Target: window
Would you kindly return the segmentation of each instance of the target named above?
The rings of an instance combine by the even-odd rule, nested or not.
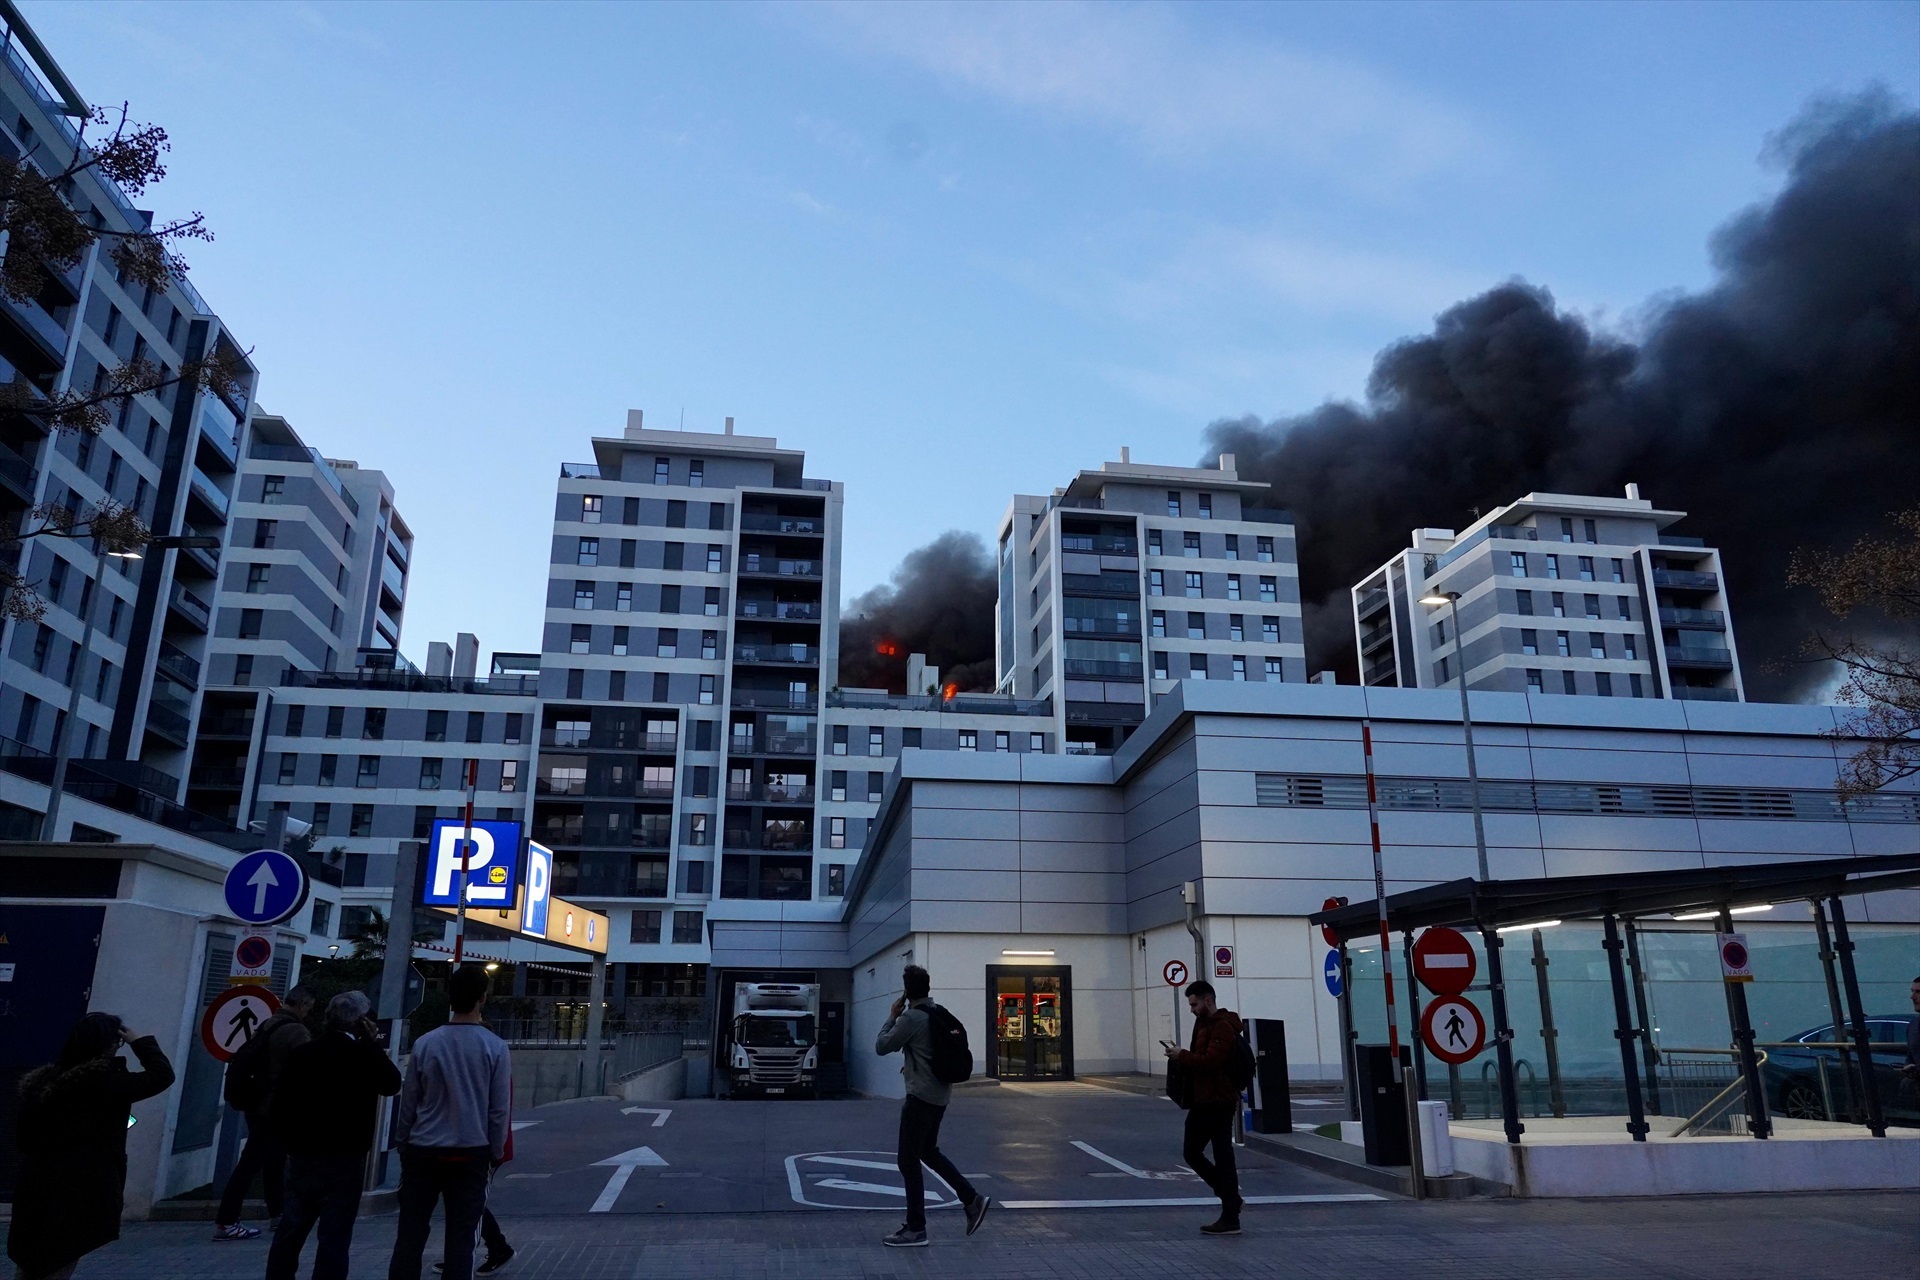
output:
[[[1583,524],[1584,541],[1589,544],[1598,543],[1596,520],[1584,519]]]
[[[313,806],[312,827],[311,834],[316,837],[324,837],[330,834],[332,804],[318,803]]]
[[[1227,579],[1227,599],[1232,600],[1238,600],[1242,598],[1241,587],[1241,574],[1228,574]]]
[[[670,542],[662,544],[662,569],[669,571],[679,571],[684,568],[685,552],[685,544],[680,542]]]
[[[1186,572],[1184,576],[1184,590],[1187,598],[1200,598],[1204,595],[1203,584],[1203,575],[1198,572]]]
[[[836,898],[843,897],[845,892],[845,877],[846,867],[841,864],[830,864],[825,869],[826,882],[825,891],[826,896]]]
[[[846,817],[833,817],[828,819],[828,833],[826,847],[834,849],[846,849]]]
[[[710,839],[710,814],[689,814],[688,821],[687,845],[696,846],[706,846]]]
[[[1523,616],[1534,616],[1534,606],[1532,592],[1523,590],[1516,593],[1516,600],[1517,612]]]
[[[1579,578],[1583,581],[1596,581],[1595,561],[1594,557],[1581,555],[1578,559]]]
[[[342,736],[344,725],[344,707],[336,706],[328,708],[325,732],[326,738],[338,738]]]
[[[559,720],[554,723],[553,745],[560,747],[571,747],[588,745],[591,735],[591,722],[587,720]]]
[[[978,747],[977,738],[977,731],[969,729],[959,730],[959,749],[965,751],[977,751]]]
[[[296,705],[288,708],[284,731],[287,737],[303,737],[305,707],[301,705]]]
[[[1611,582],[1620,583],[1625,583],[1624,563],[1622,559],[1614,558],[1611,562]]]
[[[247,573],[244,591],[248,594],[258,594],[265,593],[268,586],[270,567],[265,564],[252,564],[247,567]]]
[[[337,755],[321,755],[317,786],[326,787],[333,787],[335,783],[338,759]]]
[[[254,532],[253,547],[257,549],[269,549],[274,548],[277,534],[277,520],[256,520]]]
[[[1263,617],[1262,622],[1262,639],[1264,643],[1275,644],[1279,642],[1279,619],[1275,617]]]
[[[1639,673],[1630,673],[1629,677],[1631,697],[1639,698],[1644,696],[1642,677]]]
[[[379,707],[370,707],[365,710],[361,737],[366,740],[383,740],[386,726],[387,709]]]
[[[263,611],[259,609],[242,609],[239,627],[239,639],[259,639],[263,624]]]
[[[1570,633],[1566,631],[1558,631],[1556,635],[1556,652],[1560,657],[1571,657],[1570,638]]]
[[[1511,576],[1518,577],[1527,577],[1527,565],[1525,553],[1513,552],[1510,555],[1510,568]]]
[[[1150,596],[1164,596],[1163,572],[1158,569],[1150,569],[1148,572]]]
[[[501,774],[498,790],[502,792],[516,792],[518,787],[519,767],[519,762],[514,760],[506,760],[501,763]]]
[[[1564,593],[1554,592],[1551,596],[1552,615],[1557,618],[1566,616],[1566,606]]]
[[[832,726],[832,737],[830,747],[830,754],[840,756],[848,755],[848,727],[843,725]]]
[[[236,655],[234,671],[234,684],[244,686],[251,683],[254,670],[254,656],[248,654]],[[102,677],[104,682],[105,671],[103,663]],[[100,692],[96,692],[97,700]]]
[[[673,942],[677,944],[700,944],[703,940],[703,912],[696,910],[676,910],[674,914],[673,933]]]
[[[844,801],[847,797],[847,786],[848,772],[843,770],[835,770],[829,772],[829,801]]]
[[[1537,656],[1538,652],[1538,634],[1536,629],[1521,629],[1521,651],[1524,655]]]
[[[1266,678],[1270,681],[1278,681],[1283,679],[1282,659],[1270,657],[1264,660],[1264,671]]]
[[[659,944],[661,937],[663,911],[655,909],[636,909],[630,913],[630,944],[650,945]]]
[[[722,548],[717,545],[708,545],[706,553],[706,571],[712,573],[718,573],[723,571],[722,556]]]
[[[297,753],[289,752],[284,752],[280,754],[277,780],[279,785],[293,785],[296,777],[297,763],[299,758]]]
[[[1607,657],[1606,638],[1604,633],[1589,633],[1590,657],[1603,659]]]
[[[1169,679],[1169,662],[1168,655],[1163,652],[1154,652],[1153,657],[1153,674],[1156,679]]]
[[[700,705],[713,705],[715,698],[715,677],[709,674],[699,676],[699,684],[698,701]]]
[[[584,672],[579,669],[565,671],[566,685],[566,692],[565,696],[571,699],[578,699],[584,697]]]
[[[1147,536],[1147,547],[1149,555],[1163,555],[1162,530],[1149,528]]]
[[[1166,637],[1166,611],[1156,610],[1150,613],[1150,634],[1154,637]]]
[[[920,748],[922,744],[922,730],[916,727],[902,729],[902,748]]]
[[[582,580],[575,583],[573,601],[573,607],[577,610],[591,610],[595,608],[595,584],[591,581]]]
[[[597,566],[599,562],[599,554],[600,542],[599,538],[580,538],[577,542],[576,564],[582,566]]]
[[[323,937],[328,935],[331,918],[332,903],[324,900],[316,900],[313,905],[310,929],[312,933]]]
[[[1637,638],[1631,635],[1624,635],[1621,637],[1625,658],[1637,660]]]
[[[717,531],[724,530],[728,527],[727,516],[728,508],[726,504],[721,502],[714,502],[709,504],[709,512],[708,529]]]
[[[351,807],[349,836],[359,838],[371,837],[373,833],[373,824],[374,806],[370,804],[356,804]]]
[[[1263,602],[1277,602],[1277,578],[1269,576],[1262,576],[1259,581],[1259,599]]]
[[[376,788],[379,784],[380,756],[359,756],[356,783],[358,788]]]
[[[1433,629],[1436,644],[1443,645],[1447,642],[1446,620],[1443,616],[1435,625]]]
[[[1550,579],[1560,579],[1559,559],[1557,555],[1545,555],[1546,576]]]
[[[677,657],[678,641],[678,628],[663,628],[658,630],[656,637],[656,657],[671,658]]]
[[[467,713],[465,739],[467,743],[476,744],[484,741],[485,712],[472,711]]]
[[[1435,664],[1436,680],[1443,685],[1450,681],[1449,667],[1449,660],[1445,657],[1441,657]]]
[[[619,567],[626,568],[632,568],[636,566],[636,560],[637,542],[632,539],[620,539]]]
[[[628,583],[623,583],[617,585],[615,608],[615,612],[631,612],[633,604],[633,585]]]
[[[666,526],[672,528],[686,528],[688,504],[683,500],[669,500],[667,504]]]
[[[1183,535],[1183,556],[1187,558],[1199,558],[1201,554],[1201,548],[1200,535],[1196,532],[1188,532]]]
[[[1561,529],[1561,541],[1571,544],[1574,540],[1573,522],[1571,518],[1561,518],[1559,522]]]
[[[1203,519],[1212,519],[1212,495],[1206,492],[1202,492],[1197,495],[1197,501],[1199,516]]]
[[[874,727],[869,730],[868,739],[868,756],[878,757],[884,755],[884,732],[882,728]]]
[[[448,713],[442,709],[427,712],[427,717],[425,733],[425,741],[432,742],[442,742],[446,740],[447,722]]]
[[[701,658],[707,660],[714,660],[717,656],[717,647],[718,631],[704,630],[702,634],[701,649]]]
[[[656,457],[654,467],[654,485],[665,485],[669,483],[670,460],[665,457]]]
[[[1243,682],[1247,680],[1247,665],[1245,656],[1234,656],[1231,661],[1232,669],[1231,680]]]
[[[1256,544],[1256,559],[1261,562],[1272,562],[1274,558],[1274,539],[1269,536],[1258,536]]]
[[[1610,673],[1602,671],[1595,673],[1596,692],[1600,697],[1612,697],[1612,686]]]
[[[689,463],[689,472],[688,483],[689,487],[703,487],[704,475],[704,461],[700,459],[691,459]]]
[[[1527,669],[1526,674],[1526,684],[1529,691],[1535,693],[1543,693],[1543,679],[1542,672],[1537,669]]]
[[[1577,693],[1575,674],[1572,670],[1562,671],[1563,692],[1571,696]]]
[[[590,651],[592,626],[585,624],[573,624],[570,629],[569,652],[574,655],[587,655]]]
[[[1205,613],[1189,612],[1187,616],[1186,635],[1188,639],[1205,639],[1206,628],[1205,623],[1206,617]]]
[[[1228,638],[1232,641],[1244,641],[1244,616],[1239,614],[1231,614],[1229,618]]]
[[[1600,597],[1595,594],[1586,594],[1584,598],[1585,610],[1585,616],[1590,619],[1598,619],[1602,617],[1601,610]]]
[[[604,498],[599,495],[582,495],[582,522],[598,524],[602,522],[604,507]]]
[[[1006,731],[995,731],[994,740],[994,751],[1003,753],[1011,751],[1010,740],[1010,733]],[[870,796],[870,799],[878,799],[877,792]]]
[[[1029,745],[1028,749],[1030,753],[1045,753],[1045,734],[1033,731],[1029,736]]]
[[[1167,494],[1167,514],[1172,517],[1179,517],[1182,513],[1180,492],[1170,490]]]
[[[704,595],[703,610],[704,616],[717,617],[720,613],[720,587],[706,587]]]
[[[1189,665],[1190,679],[1204,680],[1208,678],[1208,662],[1207,655],[1200,653],[1190,654]]]

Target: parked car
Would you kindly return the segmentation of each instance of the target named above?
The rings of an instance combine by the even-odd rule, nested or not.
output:
[[[1761,1068],[1771,1110],[1791,1118],[1857,1120],[1864,1116],[1864,1102],[1856,1097],[1852,1073],[1839,1048],[1829,1047],[1844,1038],[1851,1044],[1851,1035],[1828,1024],[1789,1037],[1785,1044],[1766,1048],[1768,1060]],[[1868,1021],[1874,1071],[1883,1115],[1890,1124],[1920,1127],[1920,1086],[1902,1076],[1908,1023],[1907,1017],[1869,1016]]]

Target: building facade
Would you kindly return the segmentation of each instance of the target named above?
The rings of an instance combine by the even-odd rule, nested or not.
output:
[[[1351,588],[1362,682],[1373,687],[1440,688],[1465,678],[1471,690],[1739,702],[1744,696],[1719,553],[1696,538],[1666,532],[1686,513],[1655,508],[1630,484],[1623,499],[1535,493],[1488,514],[1465,531],[1415,529],[1411,546]],[[1421,604],[1422,597],[1457,593],[1459,636],[1449,606]]]

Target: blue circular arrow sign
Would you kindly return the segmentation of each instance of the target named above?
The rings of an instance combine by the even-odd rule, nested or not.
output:
[[[307,900],[309,889],[308,878],[297,860],[285,853],[275,850],[258,850],[242,857],[230,870],[224,882],[225,901],[231,914],[247,924],[270,925],[280,923],[295,914]]]
[[[1342,994],[1343,987],[1341,962],[1339,950],[1329,950],[1323,968],[1325,984],[1331,995],[1337,998]]]

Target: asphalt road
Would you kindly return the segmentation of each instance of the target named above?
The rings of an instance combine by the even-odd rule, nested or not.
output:
[[[500,1170],[490,1200],[497,1214],[507,1216],[595,1213],[719,1213],[838,1210],[900,1212],[906,1195],[893,1156],[899,1103],[880,1100],[685,1100],[653,1106],[592,1099],[554,1104],[517,1116],[514,1160]],[[1012,1212],[1103,1208],[1208,1207],[1216,1202],[1180,1159],[1183,1114],[1167,1100],[1081,1084],[1051,1084],[961,1090],[946,1117],[941,1146],[971,1180]],[[1243,1148],[1240,1152],[1243,1194],[1255,1203],[1383,1203],[1373,1190],[1295,1167]],[[929,1175],[929,1207],[954,1207],[951,1191]],[[1302,1122],[1339,1118],[1339,1108],[1301,1109]]]

